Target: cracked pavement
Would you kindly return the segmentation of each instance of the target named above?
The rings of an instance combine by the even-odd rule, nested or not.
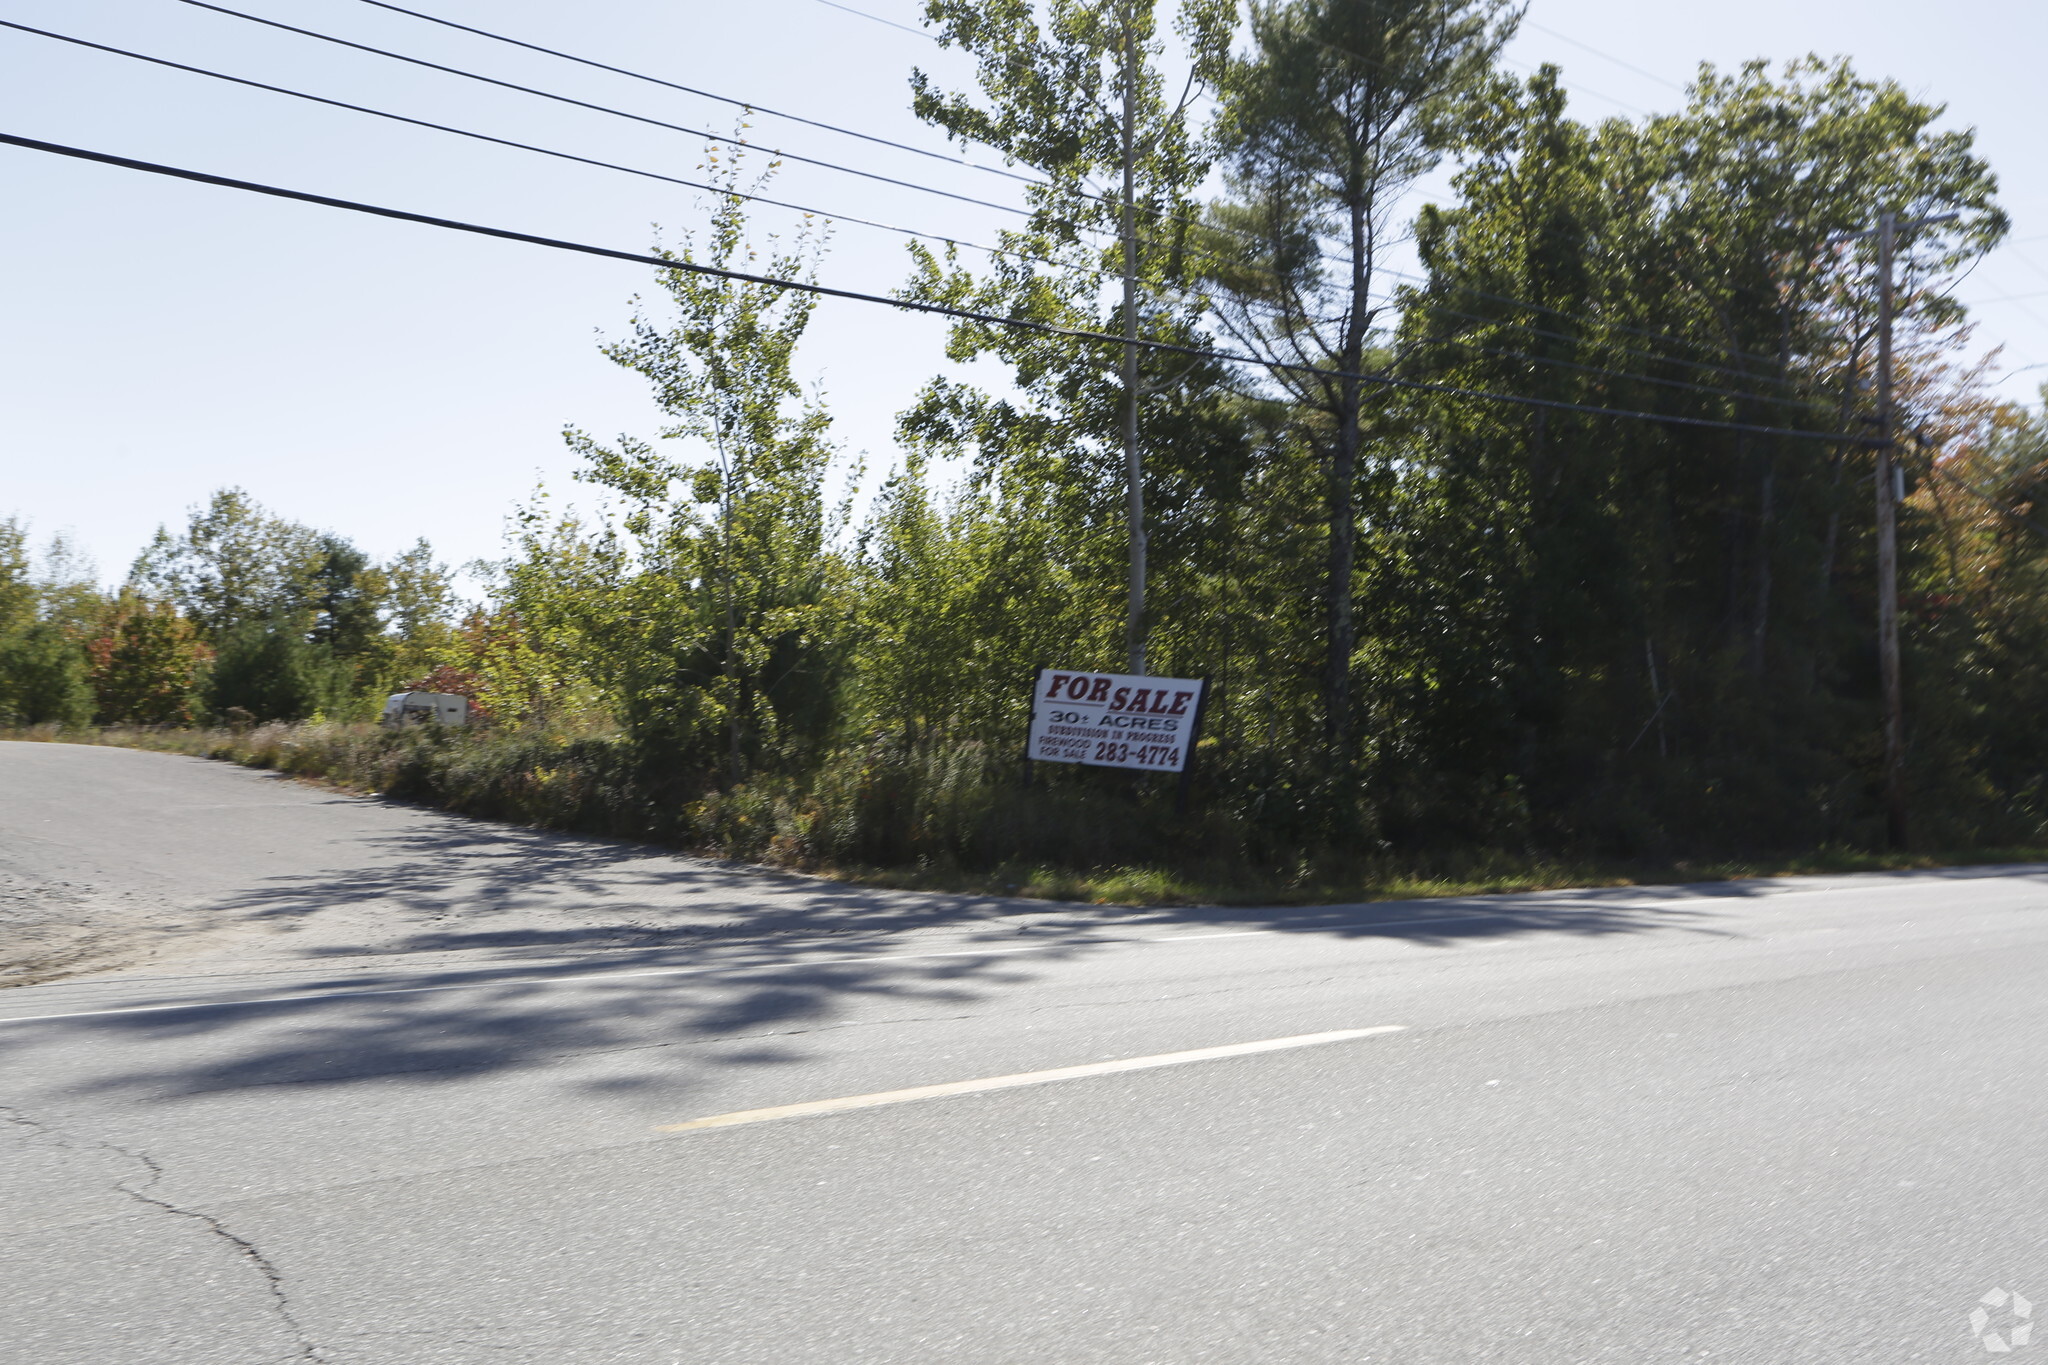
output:
[[[2048,1296],[2048,1093],[2036,1076],[2048,1029],[2048,868],[1984,869],[1309,909],[1130,912],[865,893],[619,845],[537,835],[346,797],[196,761],[65,746],[0,745],[0,856],[21,879],[63,885],[45,916],[106,896],[159,907],[148,944],[0,992],[0,1365],[416,1365],[758,1362],[1229,1362],[1944,1361],[1978,1357],[1967,1314],[1992,1285]],[[1387,1023],[1408,1031],[1329,1045],[820,1117],[668,1135],[657,1128],[710,1114]]]
[[[205,1211],[180,1206],[154,1192],[166,1173],[150,1155],[99,1139],[79,1137],[7,1105],[0,1105],[0,1164],[35,1197],[9,1200],[29,1216],[7,1221],[16,1236],[0,1252],[0,1280],[23,1302],[41,1287],[47,1295],[1,1350],[24,1359],[55,1359],[78,1350],[77,1329],[103,1317],[120,1288],[105,1278],[110,1262],[82,1282],[61,1276],[34,1250],[41,1240],[64,1234],[70,1243],[110,1249],[139,1270],[143,1261],[165,1282],[151,1287],[152,1298],[170,1293],[183,1305],[177,1320],[162,1323],[153,1348],[167,1359],[237,1358],[326,1363],[294,1316],[282,1273],[257,1247]],[[216,1263],[220,1249],[253,1272],[247,1286],[235,1287]],[[134,1345],[119,1339],[94,1345],[104,1359],[117,1359]],[[131,1210],[100,1207],[99,1191],[110,1191],[130,1202]],[[107,1160],[129,1168],[128,1174],[108,1181]],[[257,1285],[266,1304],[250,1305],[250,1285]],[[65,1329],[56,1340],[38,1340],[58,1323]],[[185,1224],[166,1234],[161,1219],[166,1216]],[[192,1224],[203,1230],[201,1246],[192,1246]],[[264,1340],[282,1336],[281,1348]]]

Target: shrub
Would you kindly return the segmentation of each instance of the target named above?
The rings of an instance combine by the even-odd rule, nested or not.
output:
[[[258,721],[295,721],[344,708],[349,700],[349,673],[326,648],[309,642],[303,634],[280,622],[248,622],[229,631],[222,639],[206,690],[207,708],[216,716],[226,715],[232,708],[240,708]]]
[[[36,623],[0,642],[0,723],[28,726],[50,724],[81,727],[91,722],[95,705],[83,650],[60,629],[49,623]]]

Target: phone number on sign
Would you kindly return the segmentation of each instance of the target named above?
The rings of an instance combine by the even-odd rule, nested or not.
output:
[[[1098,742],[1092,761],[1099,763],[1127,764],[1132,763],[1142,766],[1156,766],[1179,767],[1181,752],[1179,748],[1163,745],[1135,745],[1113,741]]]

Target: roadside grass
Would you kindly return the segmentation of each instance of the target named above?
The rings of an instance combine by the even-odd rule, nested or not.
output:
[[[1083,871],[1043,866],[1010,866],[984,873],[943,866],[905,868],[845,867],[820,869],[841,879],[893,889],[927,890],[1129,906],[1209,905],[1230,907],[1319,905],[1459,897],[1495,893],[1697,883],[1835,873],[1923,870],[1979,865],[2048,862],[2048,848],[2021,847],[1894,852],[1828,847],[1800,852],[1706,859],[1563,859],[1492,852],[1433,858],[1421,855],[1329,860],[1317,867],[1285,872],[1233,867],[1171,869],[1128,865]]]
[[[227,729],[0,729],[0,738],[133,748],[237,763],[344,790],[430,805],[473,816],[575,833],[640,840],[878,887],[1117,906],[1338,904],[1498,893],[2048,861],[2048,848],[2020,846],[1889,852],[1842,846],[1726,857],[1633,859],[1556,856],[1487,849],[1371,854],[1328,852],[1276,867],[1245,855],[1242,831],[1216,815],[1177,823],[1156,801],[1150,807],[1110,788],[1072,787],[1056,796],[1016,790],[987,758],[946,756],[942,772],[895,755],[846,754],[806,788],[770,780],[722,793],[660,792],[614,734],[569,728],[523,731],[406,729],[318,721]],[[1118,831],[1131,824],[1181,835],[1149,845],[1179,850],[1154,864],[1127,863],[1114,856],[1132,843]],[[1078,850],[1078,858],[1046,857],[1048,850]]]

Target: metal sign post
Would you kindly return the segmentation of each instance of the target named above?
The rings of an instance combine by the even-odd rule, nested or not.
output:
[[[1208,678],[1198,680],[1202,685],[1202,694],[1198,702],[1188,738],[1186,761],[1180,771],[1176,795],[1176,814],[1185,815],[1188,809],[1197,747],[1201,734],[1202,726],[1211,703],[1211,695]]]

